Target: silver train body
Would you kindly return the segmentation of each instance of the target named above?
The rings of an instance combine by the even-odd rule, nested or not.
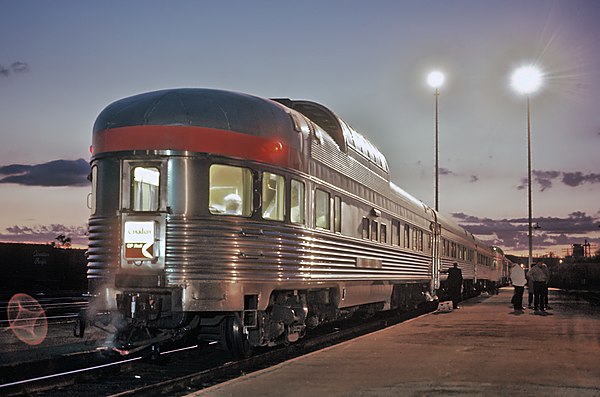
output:
[[[94,126],[92,152],[92,214],[89,221],[88,280],[95,310],[109,316],[122,349],[130,351],[192,335],[197,339],[220,340],[234,355],[247,355],[252,347],[292,342],[303,336],[306,328],[361,312],[365,314],[380,310],[409,309],[436,299],[444,293],[444,271],[457,261],[463,274],[466,295],[506,282],[507,263],[501,250],[486,245],[465,230],[391,183],[386,158],[369,142],[328,109],[317,103],[284,99],[271,100],[232,92],[204,89],[174,89],[138,95],[112,103],[99,116]]]

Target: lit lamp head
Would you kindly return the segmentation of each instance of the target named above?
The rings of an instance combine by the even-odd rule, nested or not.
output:
[[[437,90],[438,89],[443,85],[445,78],[444,74],[442,72],[438,71],[433,71],[428,74],[427,79],[427,83],[433,88]]]
[[[529,95],[537,91],[541,87],[543,80],[543,75],[539,68],[533,65],[527,65],[519,68],[514,71],[511,77],[511,87],[516,91],[521,94]]]

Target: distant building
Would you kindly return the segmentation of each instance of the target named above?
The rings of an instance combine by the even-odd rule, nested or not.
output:
[[[585,252],[584,245],[580,244],[572,244],[572,256],[575,258],[581,258],[585,257]]]

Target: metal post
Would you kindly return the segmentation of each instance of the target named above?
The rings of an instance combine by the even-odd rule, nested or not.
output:
[[[439,212],[439,151],[438,140],[439,136],[438,125],[438,104],[439,90],[437,87],[435,90],[435,151],[435,210]]]
[[[531,139],[530,116],[530,98],[528,94],[527,99],[527,135],[528,157],[528,237],[529,247],[528,264],[528,268],[531,269],[532,263],[532,250],[533,252],[532,243],[532,183],[531,179],[532,173],[531,146]]]

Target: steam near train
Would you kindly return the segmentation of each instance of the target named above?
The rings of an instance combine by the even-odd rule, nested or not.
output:
[[[302,338],[307,328],[358,313],[369,314],[383,310],[407,310],[437,299],[444,290],[444,271],[457,261],[463,273],[465,293],[476,293],[506,280],[508,263],[501,250],[484,244],[467,231],[391,183],[385,155],[330,110],[319,103],[286,99],[266,99],[240,93],[208,89],[171,89],[137,95],[114,102],[101,112],[94,125],[91,163],[92,213],[89,220],[88,283],[94,298],[88,320],[98,325],[111,324],[119,351],[131,352],[187,337],[203,340],[219,340],[234,356],[247,356],[253,347],[285,344]]]

